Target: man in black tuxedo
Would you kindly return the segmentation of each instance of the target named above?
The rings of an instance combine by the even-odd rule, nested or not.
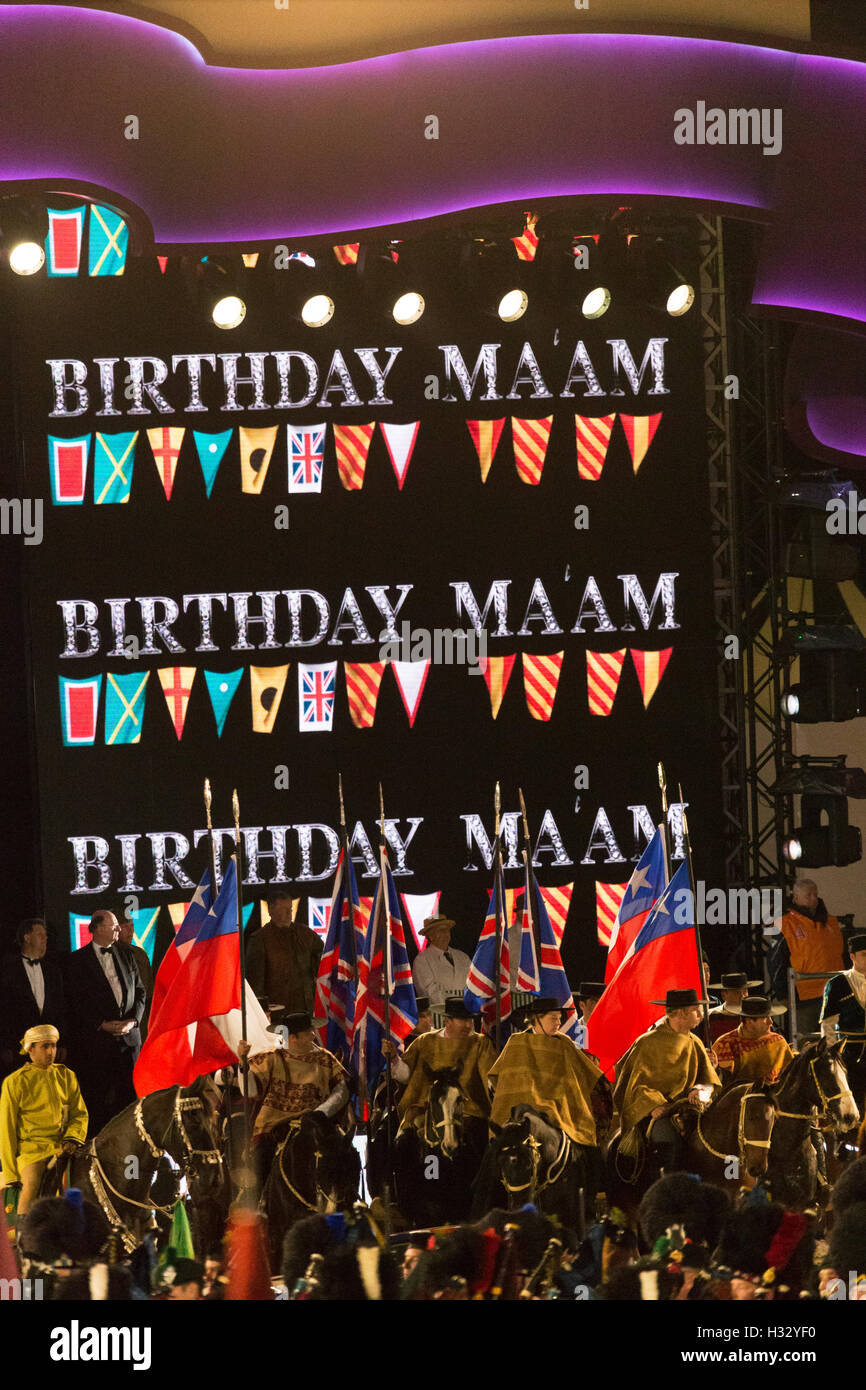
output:
[[[66,1021],[62,972],[55,959],[46,956],[48,936],[44,918],[31,918],[21,923],[16,932],[17,951],[5,957],[0,965],[0,1079],[20,1066],[20,1041],[29,1028],[42,1024],[53,1024],[65,1041]]]
[[[83,1097],[90,1116],[89,1134],[94,1137],[107,1122],[134,1100],[133,1070],[141,1045],[140,1025],[145,1005],[145,992],[134,957],[118,939],[119,927],[115,914],[103,909],[93,914],[90,925],[92,943],[69,955],[66,973],[66,990],[70,1063],[78,1078]]]

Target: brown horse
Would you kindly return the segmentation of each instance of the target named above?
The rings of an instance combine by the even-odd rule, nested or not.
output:
[[[687,1128],[675,1164],[676,1170],[694,1172],[702,1179],[730,1191],[754,1184],[766,1174],[777,1105],[774,1086],[756,1082],[727,1087],[702,1113],[696,1114],[691,1106],[678,1104],[670,1108],[684,1118]],[[620,1133],[613,1137],[607,1156],[607,1195],[610,1206],[619,1208],[633,1218],[645,1192],[660,1175],[660,1170],[650,1157],[650,1145],[643,1136],[636,1152],[620,1152]]]

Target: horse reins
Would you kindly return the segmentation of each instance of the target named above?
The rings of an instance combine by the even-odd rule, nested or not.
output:
[[[810,1058],[809,1066],[822,1107],[822,1117],[827,1117],[829,1113],[829,1104],[833,1101],[849,1097],[854,1098],[849,1086],[832,1095],[826,1095],[820,1083],[815,1065],[815,1058]],[[780,1118],[788,1118],[813,1121],[815,1117],[810,1113],[787,1112],[779,1109],[776,1115]]]
[[[300,1121],[292,1121],[289,1132],[280,1145],[277,1156],[279,1173],[285,1185],[300,1204],[309,1211],[315,1213],[319,1210],[317,1202],[311,1203],[300,1194],[290,1181],[285,1171],[283,1160],[288,1139],[295,1136],[300,1131]],[[316,1181],[315,1186],[315,1195],[327,1198],[327,1195]],[[314,1151],[314,1173],[322,1156],[319,1151]]]
[[[539,1193],[558,1180],[561,1175],[570,1154],[571,1146],[568,1135],[562,1132],[559,1147],[547,1170],[545,1177],[540,1183],[536,1182],[541,1159],[541,1143],[530,1133],[529,1142],[532,1158],[532,1172],[529,1180],[525,1184],[510,1185],[503,1176],[502,1180],[505,1190],[510,1193],[517,1193],[533,1187]]]
[[[767,1105],[767,1098],[762,1094],[758,1092],[747,1091],[741,1099],[739,1108],[737,1133],[740,1163],[745,1163],[745,1146],[770,1149],[771,1138],[764,1140],[747,1138],[745,1134],[745,1111],[748,1100],[760,1099]],[[701,1123],[703,1115],[699,1113],[697,1127],[697,1134],[706,1150],[715,1157],[726,1161],[734,1156],[727,1153],[722,1153],[711,1146],[704,1135]]]

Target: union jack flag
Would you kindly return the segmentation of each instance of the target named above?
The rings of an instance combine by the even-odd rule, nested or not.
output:
[[[321,493],[323,461],[326,429],[325,424],[296,427],[287,426],[288,436],[289,493]]]
[[[299,726],[301,730],[331,730],[333,723],[337,663],[335,662],[316,665],[299,664],[299,703],[300,709]]]
[[[327,938],[331,912],[331,899],[310,898],[308,899],[309,917],[309,926],[325,939]]]
[[[500,1023],[506,1023],[511,1014],[510,973],[506,897],[501,855],[497,841],[494,857],[494,882],[490,894],[487,913],[468,975],[464,995],[465,1006],[473,1012],[482,1012],[488,1031],[493,1031],[496,1021],[496,978],[497,916],[500,924],[500,956],[498,965],[500,986]]]
[[[314,1011],[314,1025],[322,1045],[343,1060],[351,1053],[356,1008],[357,952],[358,939],[363,939],[363,918],[352,861],[344,846],[341,852],[335,877],[332,898],[328,906],[328,922],[327,935],[317,977]]]
[[[381,850],[381,872],[365,941],[358,963],[358,978],[353,1045],[353,1061],[360,1083],[362,1095],[372,1090],[385,1065],[381,1047],[387,1035],[394,1043],[402,1043],[417,1024],[417,1008],[398,897],[384,844]]]
[[[531,885],[532,873],[528,854],[525,854],[525,885],[522,897],[520,951],[516,983],[519,990],[534,993],[540,992],[540,975],[533,920],[531,909]]]
[[[539,995],[555,998],[560,1007],[566,1011],[566,1017],[559,1030],[577,1041],[575,1030],[579,1028],[579,1017],[573,1001],[571,989],[562,963],[559,944],[544,898],[530,865],[527,865],[527,889],[525,903],[531,903],[532,920],[537,924],[540,948],[540,966],[537,989]],[[528,916],[526,906],[523,913]]]

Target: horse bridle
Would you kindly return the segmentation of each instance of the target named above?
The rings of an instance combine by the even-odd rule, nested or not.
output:
[[[828,1107],[832,1101],[843,1099],[847,1096],[854,1098],[849,1086],[831,1095],[825,1094],[818,1076],[814,1058],[809,1058],[809,1066],[816,1089],[821,1102],[821,1116],[833,1119]],[[815,1117],[810,1113],[786,1112],[780,1109],[777,1113],[778,1117],[802,1120],[811,1120]]]
[[[533,1188],[540,1193],[557,1181],[561,1175],[571,1151],[571,1145],[567,1134],[562,1131],[559,1147],[547,1170],[545,1177],[541,1182],[537,1183],[538,1170],[540,1165],[542,1145],[530,1132],[529,1139],[532,1163],[532,1172],[527,1184],[509,1185],[503,1176],[502,1181],[506,1191],[510,1193],[518,1192]]]
[[[314,1193],[317,1200],[311,1203],[298,1192],[289,1179],[284,1168],[283,1159],[288,1139],[294,1137],[300,1130],[301,1120],[293,1120],[290,1125],[289,1132],[279,1146],[276,1157],[280,1176],[285,1185],[298,1202],[309,1211],[315,1213],[319,1211],[318,1198],[323,1197],[327,1202],[328,1194],[319,1186],[318,1182],[314,1182]],[[314,1164],[313,1171],[315,1176],[319,1161],[323,1155],[317,1148],[314,1152]]]
[[[439,1135],[438,1131],[444,1131],[448,1122],[444,1117],[441,1121],[433,1121],[429,1101],[425,1113],[423,1136],[424,1142],[432,1149],[442,1149],[444,1142],[444,1133]],[[431,1126],[433,1131],[430,1135]]]
[[[745,1133],[746,1106],[749,1100],[761,1100],[765,1105],[769,1104],[767,1096],[760,1092],[747,1091],[741,1099],[739,1108],[737,1134],[738,1142],[739,1159],[740,1163],[745,1165],[745,1147],[770,1148],[771,1137],[764,1140],[748,1138]],[[732,1155],[718,1151],[711,1146],[704,1135],[701,1123],[703,1115],[698,1115],[697,1134],[706,1150],[715,1157],[727,1161]]]

